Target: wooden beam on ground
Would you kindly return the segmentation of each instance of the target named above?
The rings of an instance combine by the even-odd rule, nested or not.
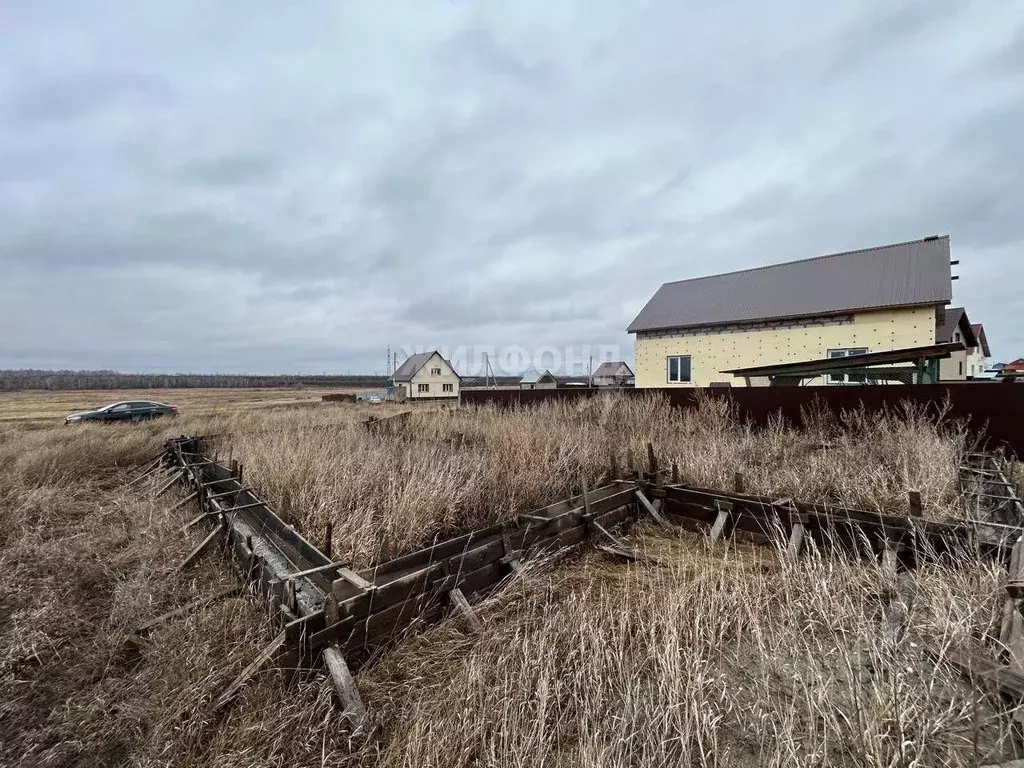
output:
[[[466,620],[474,632],[478,632],[482,629],[482,625],[475,612],[463,593],[458,587],[449,591],[448,595],[451,602],[455,608]]]
[[[640,489],[635,489],[635,496],[650,516],[662,527],[669,527],[668,523],[646,497]]]
[[[324,649],[322,656],[327,671],[344,712],[352,721],[357,730],[366,721],[367,713],[350,670],[339,648],[333,644]]]
[[[261,670],[263,666],[272,661],[284,645],[287,639],[287,633],[282,631],[259,655],[246,667],[242,671],[218,699],[214,706],[216,710],[221,709],[234,699],[254,674]]]
[[[169,512],[173,512],[177,510],[193,499],[197,497],[198,492],[194,491],[193,492],[178,502],[167,511]]]
[[[211,511],[209,512],[204,512],[193,518],[182,527],[182,531],[186,533],[205,519],[218,516],[222,513],[215,511]]]
[[[158,625],[181,616],[187,615],[199,609],[210,605],[223,599],[237,596],[243,591],[243,587],[237,586],[219,591],[209,596],[193,600],[185,605],[167,612],[161,615],[142,623],[134,630],[134,634],[139,635],[147,634]]]
[[[347,568],[352,562],[345,560],[330,563],[301,571],[289,574],[281,580],[292,580],[323,572],[328,570]]]
[[[184,472],[179,470],[170,480],[155,493],[154,498],[159,498],[183,476]]]
[[[185,569],[207,550],[225,530],[224,524],[220,523],[185,559],[176,570],[179,572]]]

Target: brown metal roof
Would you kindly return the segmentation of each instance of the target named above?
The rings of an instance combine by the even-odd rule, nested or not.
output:
[[[665,283],[648,302],[628,328],[629,332],[826,315],[898,306],[947,304],[952,298],[949,237],[936,237],[856,251],[852,251],[725,274]]]
[[[932,345],[856,355],[840,358],[828,358],[815,360],[776,364],[720,371],[737,376],[766,376],[807,374],[816,375],[833,371],[905,362],[914,362],[924,359],[937,359],[948,358],[952,352],[964,349],[962,343],[945,343]]]
[[[977,340],[973,328],[963,307],[948,307],[937,316],[936,343],[946,343],[954,341],[954,332],[960,330],[962,337],[962,344],[967,347],[977,346]]]
[[[410,381],[413,377],[430,359],[433,355],[437,354],[449,367],[456,376],[461,380],[451,363],[440,356],[440,353],[435,350],[428,352],[414,354],[407,358],[394,374],[393,381],[397,382]]]
[[[991,354],[987,339],[983,325],[984,324],[971,324],[971,328],[978,342],[982,346],[983,355],[990,358]]]
[[[594,372],[594,377],[610,377],[618,375],[618,370],[623,365],[629,373],[626,375],[633,376],[633,372],[627,364],[623,361],[608,361],[602,363]]]

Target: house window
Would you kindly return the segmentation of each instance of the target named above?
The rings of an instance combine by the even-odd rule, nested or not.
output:
[[[954,341],[956,342],[960,342],[961,340],[961,335],[959,331],[955,332],[954,333]]]
[[[865,374],[854,374],[834,373],[828,375],[828,382],[832,384],[857,383],[863,383],[866,379]],[[868,354],[868,348],[850,348],[848,349],[837,349],[829,350],[828,355],[830,359],[844,358],[850,356]]]
[[[418,393],[425,393],[429,392],[429,383],[418,383]]]
[[[963,361],[959,361],[958,364],[958,375],[963,377],[964,373],[964,365]]]
[[[691,356],[671,356],[667,358],[667,382],[691,382]]]
[[[453,384],[451,383],[443,383],[442,388],[443,392],[453,392]]]
[[[440,376],[441,374],[441,368],[432,368],[430,372],[432,376]]]

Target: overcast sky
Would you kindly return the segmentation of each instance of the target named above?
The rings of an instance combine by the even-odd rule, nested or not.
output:
[[[503,0],[148,2],[0,0],[0,368],[114,368],[128,371],[383,372],[387,347],[612,349],[632,359],[632,339],[623,330],[662,282],[937,234],[950,234],[955,267],[954,300],[985,325],[996,359],[1024,356],[1024,3],[988,0],[715,2],[507,2]]]

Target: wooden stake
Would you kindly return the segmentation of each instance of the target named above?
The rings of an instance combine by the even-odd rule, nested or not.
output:
[[[327,558],[331,558],[332,549],[333,527],[333,523],[329,521],[326,523],[325,530],[324,553]]]
[[[287,638],[287,633],[282,631],[239,675],[228,687],[218,699],[214,709],[219,710],[229,703],[238,694],[253,675],[274,658],[285,643]]]
[[[915,490],[908,491],[909,513],[911,516],[920,517],[923,515],[922,501],[920,492]]]
[[[718,510],[718,514],[711,530],[708,535],[709,541],[717,541],[722,535],[732,513],[733,507],[732,503],[727,501],[716,500],[715,505]]]
[[[460,588],[457,587],[449,591],[448,595],[451,602],[455,608],[467,621],[473,631],[478,633],[482,628],[482,624]]]
[[[220,523],[185,559],[177,568],[178,573],[186,568],[208,549],[223,532],[225,528],[224,523]]]
[[[181,471],[179,471],[155,494],[154,498],[159,498],[173,485],[185,474]]]
[[[646,446],[647,448],[649,468],[651,476],[654,477],[657,475],[657,462],[652,442],[648,442]]]
[[[628,473],[632,474],[636,466],[634,453],[632,447],[627,449],[627,467]]]
[[[194,491],[190,494],[181,500],[169,509],[168,512],[173,512],[177,510],[196,497],[199,493]]]
[[[612,479],[618,479],[622,477],[621,469],[618,463],[618,459],[616,453],[613,452],[611,455],[611,467]]]
[[[367,713],[350,670],[338,646],[331,645],[324,649],[322,656],[329,676],[344,712],[350,718],[357,729],[361,727],[366,719]]]
[[[635,496],[651,517],[660,525],[667,528],[669,525],[665,519],[661,516],[657,510],[646,497],[640,489],[635,490]]]
[[[734,484],[735,492],[740,494],[745,493],[745,485],[744,476],[742,472],[737,471],[734,475]]]
[[[678,485],[681,483],[680,479],[680,475],[678,463],[673,460],[672,467],[672,481],[673,485]]]

